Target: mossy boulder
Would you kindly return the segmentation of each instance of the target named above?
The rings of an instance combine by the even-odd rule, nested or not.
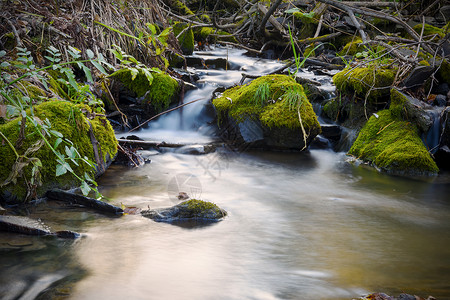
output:
[[[180,23],[178,22],[174,24],[173,29],[174,34],[177,38],[181,49],[184,55],[192,55],[194,50],[194,36],[192,28],[188,28],[189,25],[185,23]]]
[[[439,169],[420,138],[418,129],[416,125],[408,120],[404,120],[399,114],[399,110],[401,103],[394,99],[391,109],[380,111],[376,114],[372,115],[360,132],[356,140],[353,144],[348,153],[357,158],[367,162],[385,172],[400,175],[433,175],[438,173]]]
[[[179,90],[178,82],[170,76],[162,71],[154,72],[149,69],[146,71],[152,73],[153,80],[149,81],[147,77],[141,69],[140,69],[133,80],[132,71],[128,67],[117,71],[109,76],[119,81],[124,86],[131,91],[135,93],[136,97],[141,98],[141,105],[153,113],[159,113],[165,110],[167,110],[170,104],[176,101]]]
[[[73,103],[65,101],[49,101],[33,107],[34,117],[37,122],[44,122],[47,118],[51,124],[51,129],[62,134],[64,138],[71,141],[81,157],[86,157],[97,164],[97,170],[93,169],[88,165],[78,160],[78,165],[70,163],[71,168],[82,178],[86,172],[91,178],[103,172],[117,153],[117,141],[112,128],[106,118],[92,114],[88,106]],[[40,171],[42,185],[37,186],[36,195],[27,195],[27,188],[30,184],[32,169],[31,163],[24,167],[21,173],[25,176],[17,176],[15,184],[12,182],[2,187],[0,197],[9,201],[23,201],[30,198],[42,196],[49,188],[69,188],[80,185],[79,181],[69,172],[61,176],[56,177],[57,158],[48,145],[44,144],[37,151],[30,153],[31,148],[42,138],[36,133],[33,125],[27,120],[22,142],[18,141],[20,136],[20,125],[21,119],[18,118],[0,126],[0,131],[15,147],[16,152],[20,155],[30,158],[34,157],[40,160],[42,167]],[[0,183],[4,183],[11,174],[17,156],[3,138],[0,147]],[[90,134],[90,123],[92,127],[92,131],[96,142],[97,153],[95,153]],[[57,149],[60,153],[67,153],[62,142]],[[47,136],[49,143],[54,146],[57,138]],[[21,162],[26,162],[26,158],[22,158]],[[96,161],[96,154],[99,159]]]
[[[228,89],[219,97],[212,101],[218,114],[219,125],[226,133],[225,137],[237,144],[246,144],[257,147],[267,147],[275,149],[294,149],[301,150],[306,148],[310,143],[321,131],[317,118],[306,96],[302,86],[291,77],[284,75],[267,75],[259,78],[243,86],[238,86]],[[294,98],[301,100],[294,107],[290,101]]]
[[[333,80],[338,91],[344,94],[349,95],[357,94],[355,95],[362,99],[367,99],[368,101],[376,103],[384,97],[388,97],[390,94],[390,89],[394,81],[396,70],[394,69],[384,68],[375,65],[373,66],[350,68],[348,67],[333,76]]]
[[[191,199],[180,203],[172,207],[168,208],[152,210],[146,210],[141,212],[142,216],[161,222],[171,222],[188,221],[192,220],[197,221],[217,221],[221,219],[227,215],[226,211],[220,208],[216,204],[209,202],[195,199]]]

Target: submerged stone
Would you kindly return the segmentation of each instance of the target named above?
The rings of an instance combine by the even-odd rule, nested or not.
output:
[[[146,210],[141,212],[142,216],[161,222],[173,222],[194,220],[201,221],[217,221],[221,219],[227,215],[226,211],[220,208],[216,204],[209,202],[195,199],[191,199],[178,204],[174,206],[169,208],[150,210]]]

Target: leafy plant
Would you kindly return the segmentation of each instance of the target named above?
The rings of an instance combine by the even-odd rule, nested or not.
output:
[[[33,133],[39,137],[38,141],[26,150],[24,154],[19,154],[7,136],[0,132],[1,137],[8,145],[14,153],[16,158],[8,177],[0,186],[3,187],[11,183],[15,184],[20,176],[24,176],[24,170],[27,166],[32,165],[30,178],[26,179],[28,193],[26,199],[34,197],[37,186],[42,185],[40,171],[42,167],[42,162],[32,155],[43,146],[48,147],[55,156],[57,163],[55,173],[57,177],[69,172],[79,181],[82,192],[85,196],[91,191],[95,192],[98,198],[102,196],[97,189],[97,185],[87,172],[81,175],[75,173],[71,165],[85,164],[93,170],[95,164],[86,157],[82,157],[72,142],[61,133],[53,129],[49,119],[41,120],[34,115],[33,104],[30,98],[23,94],[13,95],[14,85],[23,79],[33,77],[40,81],[44,87],[48,90],[47,75],[43,71],[50,69],[57,71],[67,79],[60,81],[68,89],[72,89],[76,95],[75,99],[87,92],[85,87],[80,88],[76,81],[73,70],[67,66],[76,66],[83,70],[87,80],[93,82],[91,71],[84,63],[92,63],[102,74],[107,74],[102,64],[108,65],[100,54],[95,59],[92,51],[87,52],[89,60],[81,60],[80,50],[69,46],[68,52],[74,59],[68,62],[61,62],[61,54],[55,47],[51,47],[46,51],[51,55],[45,57],[50,61],[50,65],[37,69],[30,52],[24,48],[18,48],[18,58],[10,63],[6,62],[1,63],[2,73],[0,80],[0,94],[5,102],[11,107],[10,111],[19,111],[21,116],[19,140],[24,138],[23,134],[26,124],[32,124]],[[0,51],[0,58],[6,55],[6,51]],[[50,143],[51,137],[55,137],[55,143]],[[15,73],[23,74],[21,76],[15,75]]]
[[[169,64],[168,60],[164,57],[164,53],[168,46],[168,37],[172,30],[171,27],[166,28],[160,33],[157,32],[157,28],[154,24],[146,23],[148,31],[144,30],[140,31],[137,36],[129,34],[97,21],[95,23],[105,27],[112,31],[137,41],[141,46],[145,47],[149,50],[151,55],[158,59],[164,64],[165,68],[168,68]]]

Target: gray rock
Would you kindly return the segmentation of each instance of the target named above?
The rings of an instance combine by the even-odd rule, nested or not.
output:
[[[215,146],[213,145],[187,145],[176,149],[175,152],[177,153],[184,154],[199,155],[211,153],[215,151]]]
[[[441,94],[437,95],[433,102],[434,105],[439,106],[441,107],[446,106],[447,102],[446,96]]]
[[[263,130],[263,129],[259,122],[257,122],[251,119],[247,119],[242,122],[238,124],[238,127],[241,135],[245,143],[252,143],[264,139]]]
[[[341,126],[332,124],[322,124],[321,127],[322,131],[322,135],[326,138],[330,140],[338,141],[341,137],[341,134],[342,130]]]
[[[418,66],[413,69],[409,75],[403,82],[403,86],[409,89],[417,88],[423,85],[426,81],[426,80],[430,78],[434,71],[434,68],[430,66]]]
[[[0,215],[0,231],[14,232],[16,233],[30,235],[43,236],[52,235],[61,238],[75,239],[80,237],[80,234],[72,231],[64,231],[52,232],[50,228],[42,223],[40,220],[34,220],[26,217],[16,216],[10,216]]]
[[[209,202],[200,200],[192,199],[181,203],[169,208],[150,210],[146,210],[141,212],[142,216],[152,219],[159,222],[169,222],[188,221],[192,220],[203,221],[218,221],[227,215],[226,211],[220,208],[216,204]]]
[[[435,91],[436,95],[437,94],[447,95],[447,94],[450,90],[448,83],[442,83],[440,84],[439,84]]]
[[[428,132],[433,123],[434,118],[431,112],[426,110],[432,110],[432,107],[424,102],[417,99],[409,96],[405,94],[401,93],[406,100],[403,107],[402,111],[403,117],[417,124],[421,132]]]

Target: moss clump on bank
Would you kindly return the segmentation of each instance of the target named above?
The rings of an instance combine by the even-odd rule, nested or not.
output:
[[[34,107],[34,116],[41,122],[47,119],[51,122],[51,129],[60,132],[64,137],[72,142],[78,151],[81,157],[85,157],[95,162],[94,152],[89,133],[89,124],[85,113],[91,113],[89,107],[84,105],[78,105],[64,101],[48,101]],[[43,185],[37,188],[37,196],[41,196],[51,187],[68,188],[79,185],[77,179],[69,172],[61,176],[56,177],[56,167],[58,163],[55,155],[45,143],[38,151],[26,156],[38,158],[42,164],[41,174]],[[112,158],[117,154],[117,142],[112,127],[105,118],[97,116],[91,120],[94,135],[99,143],[98,147],[102,154],[103,162]],[[4,182],[10,174],[17,157],[7,143],[1,143],[0,148],[0,182]],[[36,133],[33,125],[27,121],[23,143],[19,147],[15,147],[19,155],[24,155],[31,146],[40,140],[40,136]],[[27,184],[22,177],[17,177],[17,184],[9,184],[2,188],[3,193],[8,192],[16,196],[17,200],[25,200],[27,192]],[[18,141],[20,127],[19,118],[0,126],[0,130],[13,145]],[[80,161],[78,166],[71,163],[71,168],[83,178],[85,172],[93,177],[95,169]],[[24,170],[25,177],[30,179],[32,166],[28,165]],[[53,146],[57,137],[47,137],[50,143]],[[64,153],[64,145],[60,144],[57,151]]]
[[[371,102],[377,102],[378,99],[384,97],[389,96],[390,88],[394,81],[396,70],[394,69],[383,68],[375,66],[370,66],[366,67],[360,67],[351,69],[348,67],[333,76],[333,80],[338,90],[342,93],[350,95],[355,94],[359,97],[364,99],[367,98]]]
[[[423,35],[425,36],[436,35],[434,34],[438,35],[439,38],[443,38],[445,35],[443,31],[443,29],[433,26],[429,24],[425,24],[424,27],[421,25],[423,24],[418,24],[413,27],[413,29],[419,34],[421,34],[423,28]]]
[[[174,34],[177,38],[181,49],[184,55],[190,55],[193,53],[194,49],[194,37],[193,30],[190,28],[186,29],[188,26],[188,24],[178,22],[174,24],[173,29]],[[179,34],[184,30],[184,31],[180,36]]]
[[[209,41],[207,42],[224,41],[238,43],[238,42],[234,36],[227,32],[220,30],[218,30],[212,27],[202,27],[194,30],[194,37],[196,41],[200,42],[204,42]]]
[[[177,81],[167,74],[162,72],[152,72],[153,80],[151,84],[141,69],[133,81],[132,79],[132,75],[130,70],[126,68],[114,72],[111,77],[121,82],[125,87],[134,92],[135,92],[137,97],[145,97],[143,105],[150,105],[154,110],[157,113],[167,110],[170,104],[175,100],[178,93],[178,85]]]
[[[383,110],[372,116],[360,132],[357,138],[348,153],[364,161],[369,162],[380,169],[389,173],[404,175],[431,175],[436,174],[439,170],[436,164],[431,157],[419,136],[417,127],[411,123],[400,119],[390,110]]]
[[[213,100],[213,104],[218,112],[220,118],[226,116],[227,114],[238,122],[241,122],[248,118],[255,120],[259,120],[262,124],[270,128],[279,127],[283,127],[291,129],[298,129],[301,127],[297,110],[289,108],[287,104],[283,102],[287,92],[291,89],[298,89],[300,98],[304,99],[300,108],[302,122],[307,132],[314,129],[320,128],[317,118],[310,103],[307,99],[302,86],[296,82],[293,78],[285,75],[269,75],[258,78],[246,85],[234,87],[225,91],[220,97]],[[255,95],[260,85],[268,84],[268,94],[267,99],[255,99]]]

